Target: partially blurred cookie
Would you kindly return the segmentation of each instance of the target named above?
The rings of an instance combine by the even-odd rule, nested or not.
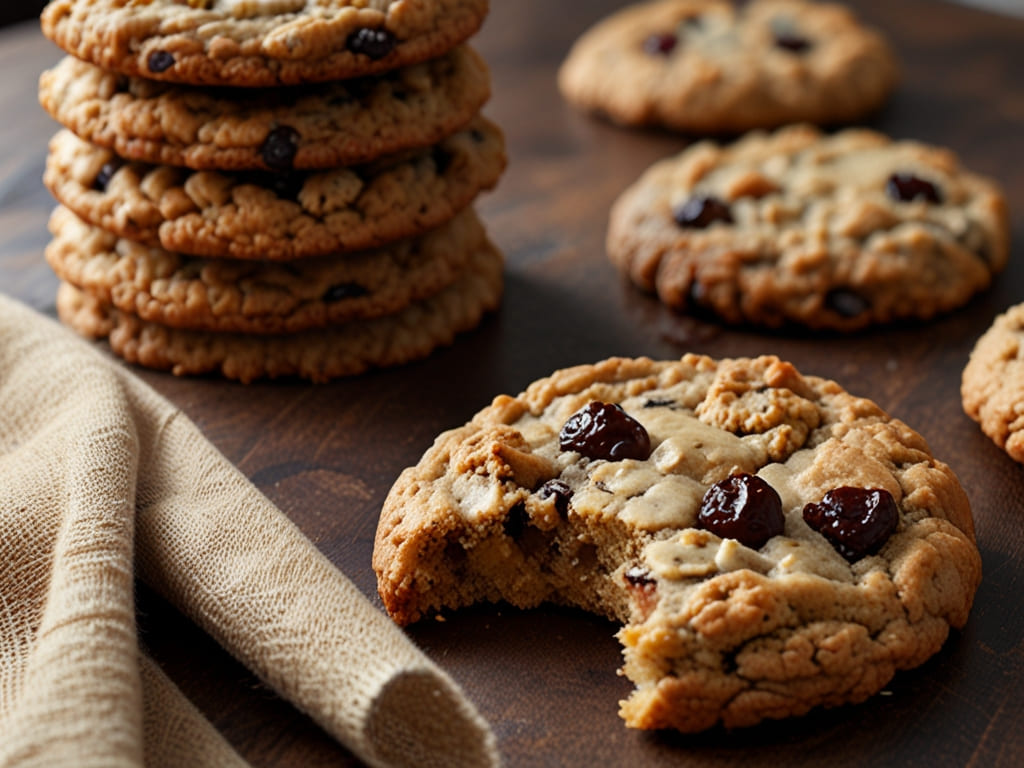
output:
[[[443,291],[391,314],[323,329],[284,334],[223,333],[185,330],[145,321],[69,284],[62,282],[56,299],[59,318],[82,335],[92,338],[106,338],[113,352],[129,362],[179,375],[217,374],[243,382],[264,378],[297,377],[317,382],[358,374],[372,368],[403,364],[425,357],[437,348],[452,343],[456,335],[476,327],[486,313],[497,308],[502,294],[502,255],[488,242],[476,251],[460,277]]]
[[[121,161],[114,153],[82,141],[66,130],[58,133],[51,142],[44,180],[55,197],[85,220],[121,237],[180,253],[207,256],[283,261],[371,248],[423,233],[449,220],[497,182],[507,163],[503,137],[496,125],[479,116],[465,128],[433,146],[382,159],[369,164],[312,172],[282,173],[195,171],[177,167]]]
[[[146,78],[203,85],[270,86],[348,78],[378,73],[439,56],[476,32],[488,11],[488,0],[431,0],[427,2],[384,2],[360,0],[147,0],[138,3],[121,0],[51,0],[41,15],[42,32],[73,56],[112,71]]]
[[[559,72],[559,85],[566,99],[580,107],[599,112],[625,125],[659,125],[687,132],[702,133],[738,132],[802,121],[828,125],[856,120],[881,106],[897,81],[897,66],[889,46],[879,34],[862,26],[848,9],[838,4],[808,2],[804,0],[754,0],[736,3],[725,0],[656,0],[626,7],[595,25],[576,42]]]
[[[709,312],[726,322],[778,327],[791,325],[845,331],[906,319],[923,319],[959,307],[987,286],[1008,261],[1009,225],[1004,197],[995,182],[965,170],[951,151],[912,141],[896,141],[867,129],[849,129],[830,136],[803,124],[768,133],[753,132],[730,146],[704,141],[652,166],[617,200],[611,212],[607,246],[611,261],[639,287],[656,293],[669,307],[686,312]]]
[[[479,55],[464,45],[439,58],[367,78],[300,87],[267,89],[209,89],[155,82],[139,77],[124,77],[68,57],[40,76],[39,102],[55,119],[82,138],[128,159],[200,169],[289,171],[297,169],[321,169],[361,163],[402,150],[433,145],[468,123],[490,96],[490,73]]]
[[[1017,304],[997,317],[990,328],[978,339],[962,374],[961,393],[964,410],[973,419],[979,423],[983,432],[1016,461],[1024,463],[1024,304]]]
[[[778,358],[720,360],[688,355],[679,360],[613,359],[556,372],[514,397],[500,395],[468,423],[440,435],[416,465],[403,471],[383,504],[372,560],[384,606],[400,625],[480,601],[505,601],[525,609],[548,601],[589,609],[623,623],[624,673],[637,687],[619,710],[630,727],[698,731],[720,724],[730,728],[866,699],[884,687],[897,670],[915,667],[940,650],[951,628],[964,626],[982,573],[968,499],[950,468],[932,456],[924,438],[871,402],[851,395],[834,382],[802,374]]]

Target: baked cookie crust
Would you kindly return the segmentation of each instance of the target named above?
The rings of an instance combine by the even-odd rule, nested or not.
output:
[[[65,129],[51,140],[44,181],[56,199],[83,219],[118,236],[179,253],[213,257],[286,261],[368,249],[427,232],[453,218],[482,192],[496,185],[507,163],[502,131],[480,116],[462,130],[430,148],[414,150],[368,164],[314,172],[282,174],[242,172],[194,171],[178,167],[121,161],[113,152],[90,145]]]
[[[457,281],[434,296],[408,306],[394,314],[325,329],[273,335],[236,334],[184,330],[144,321],[62,281],[58,291],[57,310],[62,321],[85,337],[107,340],[113,352],[128,362],[182,376],[212,374],[246,383],[265,378],[296,377],[316,382],[360,374],[372,368],[401,365],[427,356],[437,348],[453,343],[456,336],[477,326],[486,313],[499,307],[503,283],[501,252],[488,242],[475,253],[467,269]]]
[[[559,71],[558,82],[565,99],[578,106],[601,113],[624,125],[654,125],[699,134],[735,133],[803,121],[820,124],[835,124],[853,121],[881,107],[893,88],[898,74],[894,55],[882,35],[861,25],[851,12],[840,4],[806,2],[802,0],[754,0],[738,3],[715,0],[657,0],[625,7],[597,24],[578,39]]]
[[[964,411],[979,424],[983,432],[1017,462],[1024,463],[1024,303],[1009,308],[995,319],[990,327],[977,341],[962,374],[961,393]]]
[[[950,467],[933,457],[921,436],[870,401],[850,395],[835,382],[803,374],[775,357],[721,361],[690,354],[675,362],[617,358],[555,372],[515,397],[500,395],[465,425],[440,435],[418,464],[403,471],[383,504],[372,560],[384,606],[399,624],[481,601],[504,601],[526,609],[546,601],[577,606],[623,622],[624,672],[637,687],[620,712],[631,727],[695,732],[719,725],[736,727],[865,699],[885,686],[897,670],[915,667],[940,650],[951,627],[963,627],[982,573],[968,499]],[[715,531],[703,518],[709,492],[737,479],[769,485],[781,514],[780,527],[757,542]],[[870,547],[854,553],[827,537],[807,511],[843,494],[889,497],[890,529]],[[877,525],[874,511],[846,531],[857,536]]]
[[[609,258],[632,282],[681,312],[708,312],[727,322],[773,327],[795,326],[846,331],[902,320],[924,320],[961,306],[986,287],[1005,266],[1009,252],[1009,223],[1004,195],[995,182],[966,170],[952,151],[914,141],[898,141],[866,129],[848,129],[828,136],[812,126],[797,124],[770,133],[753,132],[729,146],[705,140],[655,164],[618,198],[611,211],[607,243]]]
[[[176,328],[218,332],[275,334],[290,333],[391,314],[415,302],[426,299],[457,280],[487,241],[483,226],[471,208],[448,223],[418,238],[399,241],[378,249],[286,263],[211,259],[187,256],[125,240],[81,221],[67,209],[59,208],[51,216],[50,227],[53,237],[44,254],[57,276],[113,306],[148,321]]]
[[[437,57],[477,32],[488,11],[488,0],[140,0],[51,0],[41,15],[43,33],[71,55],[107,70],[134,76],[192,84],[248,87],[286,85],[333,80],[374,74]]]
[[[300,87],[265,89],[209,89],[157,82],[138,77],[126,77],[68,57],[40,76],[39,101],[52,117],[86,141],[111,150],[126,159],[206,170],[254,170],[283,171],[332,168],[363,163],[404,150],[433,145],[471,121],[490,96],[490,73],[482,58],[472,49],[462,45],[445,56],[368,78]]]

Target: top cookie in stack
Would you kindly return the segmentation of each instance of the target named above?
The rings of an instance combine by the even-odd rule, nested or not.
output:
[[[485,62],[465,43],[487,15],[486,0],[433,0],[429,2],[162,0],[130,5],[120,0],[53,0],[42,13],[43,31],[70,54],[40,79],[40,102],[65,128],[52,139],[44,181],[59,201],[46,258],[62,280],[57,308],[63,320],[87,336],[108,337],[113,350],[129,361],[182,374],[216,372],[239,380],[295,375],[319,381],[419,358],[473,326],[501,300],[502,261],[472,209],[474,198],[497,183],[506,163],[502,132],[479,113],[491,93]]]

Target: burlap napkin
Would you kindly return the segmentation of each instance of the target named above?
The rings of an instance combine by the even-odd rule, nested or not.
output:
[[[194,423],[128,371],[44,316],[0,294],[0,766],[241,766],[245,763],[154,664],[139,653],[135,623],[132,582],[137,575],[195,621],[244,664],[372,766],[491,766],[499,763],[493,734],[453,681],[431,662],[200,434]]]

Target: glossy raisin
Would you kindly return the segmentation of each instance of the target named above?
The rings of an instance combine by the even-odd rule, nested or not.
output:
[[[886,191],[889,197],[895,200],[906,202],[921,199],[931,203],[938,204],[942,202],[942,195],[936,185],[911,173],[894,173],[888,179],[886,185]]]
[[[680,227],[703,229],[715,222],[732,223],[733,219],[729,206],[721,200],[713,196],[707,195],[696,195],[674,209],[673,218]]]
[[[115,174],[125,163],[118,158],[116,158],[104,163],[94,180],[93,185],[94,190],[105,192],[111,180]]]
[[[740,473],[712,485],[704,495],[697,517],[697,527],[705,529],[723,538],[732,538],[749,547],[759,549],[771,538],[783,533],[785,520],[779,495],[766,481],[755,475]]]
[[[517,504],[510,509],[507,517],[503,525],[504,533],[512,539],[517,540],[523,536],[529,521],[529,516],[525,508],[522,504]]]
[[[298,147],[300,138],[298,131],[288,125],[280,125],[270,131],[262,146],[261,152],[263,161],[269,168],[279,171],[291,170]]]
[[[560,448],[565,451],[576,451],[589,458],[595,459],[620,460],[629,458],[643,460],[649,457],[651,450],[650,438],[645,428],[618,405],[592,401],[572,415],[565,423],[560,433]]]
[[[397,39],[389,30],[379,29],[362,28],[350,34],[346,41],[346,48],[352,53],[364,55],[374,60],[382,59],[392,52],[397,44]]]
[[[155,73],[162,73],[174,65],[175,61],[173,54],[163,50],[153,50],[147,58],[147,66],[150,72]]]
[[[677,36],[671,33],[657,33],[649,35],[644,41],[643,48],[646,54],[653,56],[667,56],[674,50],[678,42]]]
[[[897,528],[899,515],[895,501],[889,492],[881,489],[868,489],[852,487],[840,487],[827,492],[820,503],[811,503],[804,506],[803,517],[809,526],[823,535],[844,558],[851,562],[878,551]]]
[[[545,482],[538,490],[538,495],[541,500],[545,500],[553,497],[553,501],[556,511],[562,519],[567,518],[569,506],[573,493],[571,488],[563,481],[555,479]]]

